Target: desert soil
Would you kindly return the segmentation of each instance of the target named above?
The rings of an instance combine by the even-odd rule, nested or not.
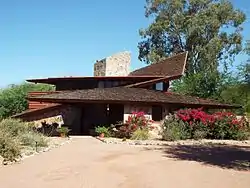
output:
[[[105,144],[94,138],[90,137],[73,137],[69,143],[54,149],[26,159],[17,164],[0,167],[0,187],[7,188],[53,188],[57,187],[64,188],[118,188],[164,188],[168,187],[181,188],[209,188],[213,187],[228,188],[249,188],[250,182],[250,146],[226,146],[222,145],[214,146],[203,145],[199,146],[185,145],[180,145],[160,147],[147,146],[134,146],[114,144]]]

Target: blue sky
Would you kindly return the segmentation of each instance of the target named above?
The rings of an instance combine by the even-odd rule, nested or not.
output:
[[[145,0],[106,0],[104,1],[98,0],[9,0],[0,2],[0,38],[1,42],[0,51],[0,61],[1,65],[0,80],[0,87],[4,87],[13,83],[19,83],[29,78],[55,77],[58,76],[91,76],[93,72],[93,65],[95,60],[103,58],[117,52],[126,50],[132,52],[132,68],[137,68],[145,65],[137,59],[138,53],[137,45],[140,40],[138,30],[147,26],[150,22],[144,16],[144,10]],[[232,0],[235,6],[246,12],[249,20],[250,10],[246,0]],[[248,20],[244,25],[244,37],[250,39],[247,35],[250,31],[250,24]],[[241,55],[236,58],[237,62],[243,61],[247,58]]]

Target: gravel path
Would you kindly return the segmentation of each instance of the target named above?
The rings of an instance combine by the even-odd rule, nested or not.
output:
[[[64,188],[118,188],[160,188],[173,187],[178,188],[182,187],[189,188],[209,188],[213,187],[228,188],[249,188],[250,182],[250,167],[248,163],[250,159],[250,148],[245,146],[241,148],[237,147],[222,146],[213,148],[209,147],[198,148],[190,146],[168,146],[164,147],[140,146],[134,146],[114,144],[106,144],[90,137],[73,137],[71,142],[60,147],[27,159],[18,164],[0,167],[0,187],[7,188],[53,188],[57,187]],[[216,156],[225,156],[229,159],[216,162]]]

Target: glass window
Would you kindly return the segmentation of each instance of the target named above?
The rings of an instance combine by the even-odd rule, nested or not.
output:
[[[164,91],[163,90],[163,82],[159,82],[161,83],[156,83],[156,90]]]

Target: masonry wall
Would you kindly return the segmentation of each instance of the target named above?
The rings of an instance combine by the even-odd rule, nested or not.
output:
[[[122,53],[118,53],[106,58],[106,76],[126,76],[128,75],[130,71],[129,72],[131,60],[131,54],[128,52],[120,52]]]
[[[102,60],[98,61],[94,64],[94,76],[126,76],[130,73],[131,56],[130,52],[124,51],[126,52],[121,52],[108,57]]]
[[[106,74],[106,59],[104,59],[100,61],[97,61],[94,65],[94,76],[105,76]]]
[[[71,130],[71,134],[75,134],[80,132],[81,126],[81,119],[80,121],[81,113],[81,108],[76,107],[69,105],[63,105],[59,107],[49,110],[45,112],[38,112],[25,117],[22,117],[23,120],[33,122],[35,123],[37,127],[41,126],[43,122],[50,124],[56,123],[59,125],[63,125],[68,126]]]

